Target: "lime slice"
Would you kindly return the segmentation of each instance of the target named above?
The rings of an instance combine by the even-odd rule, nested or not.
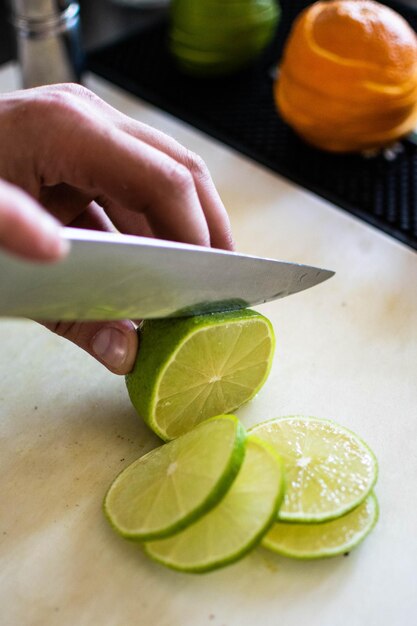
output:
[[[104,511],[111,524],[118,533],[127,538],[138,540],[146,540],[165,537],[180,530],[212,508],[225,494],[238,472],[243,460],[245,449],[245,431],[235,416],[220,416],[207,421],[183,436],[146,454],[127,467],[114,481],[105,497],[104,504]]]
[[[250,431],[272,446],[284,461],[287,484],[287,488],[283,504],[279,512],[279,520],[289,522],[323,522],[341,516],[356,507],[367,497],[376,481],[377,475],[377,463],[374,455],[367,445],[353,433],[329,420],[298,416],[292,416],[267,421],[256,426]]]
[[[170,440],[190,430],[198,423],[212,416],[232,412],[255,395],[267,378],[271,365],[275,341],[272,326],[265,317],[254,311],[245,310],[176,319],[146,320],[140,328],[140,348],[133,372],[126,377],[127,388],[132,402],[138,413],[163,440]]]
[[[166,539],[145,544],[145,551],[153,559],[175,570],[194,572],[204,572],[219,568],[240,559],[257,544],[276,518],[283,493],[283,471],[281,461],[270,447],[253,437],[248,437],[244,462],[236,479],[227,493],[217,506],[206,515],[178,534]]]
[[[366,536],[370,533],[377,521],[379,511],[376,496],[372,493],[358,507],[343,516],[333,520],[319,524],[307,524],[275,523],[262,541],[262,546],[281,555],[301,559],[315,559],[336,556],[348,552],[364,540]]]

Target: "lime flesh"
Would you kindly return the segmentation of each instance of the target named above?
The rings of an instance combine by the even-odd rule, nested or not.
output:
[[[281,555],[301,559],[316,559],[335,556],[346,553],[363,541],[373,528],[378,518],[378,504],[375,496],[372,492],[361,505],[345,515],[330,521],[318,524],[294,524],[278,522],[274,524],[262,541],[264,547]]]
[[[269,321],[259,313],[247,309],[226,313],[219,313],[188,318],[163,320],[146,320],[141,327],[139,340],[140,344],[138,356],[133,372],[127,376],[126,381],[130,398],[138,413],[163,440],[170,440],[190,430],[198,423],[210,417],[220,414],[231,413],[254,396],[266,380],[271,366],[275,343],[273,330]]]
[[[377,479],[377,463],[374,455],[366,444],[352,432],[329,420],[299,416],[292,416],[271,420],[257,425],[250,431],[271,445],[284,461],[287,485],[285,497],[279,512],[279,520],[289,522],[323,522],[341,516],[359,505],[369,494]]]
[[[276,517],[283,493],[283,475],[282,466],[279,458],[270,447],[253,437],[248,437],[246,445],[246,455],[239,474],[222,500],[206,515],[178,534],[166,539],[145,544],[145,551],[153,559],[175,570],[194,572],[204,572],[219,568],[242,558],[259,542]]]
[[[127,538],[138,540],[146,540],[164,537],[177,532],[212,508],[223,496],[236,476],[244,457],[245,447],[245,431],[235,416],[225,415],[207,421],[183,436],[146,454],[127,467],[115,480],[106,494],[104,502],[104,511],[111,524],[118,533]]]

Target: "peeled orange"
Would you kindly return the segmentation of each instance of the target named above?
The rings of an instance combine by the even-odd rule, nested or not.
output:
[[[276,104],[284,120],[308,142],[322,149],[337,152],[352,152],[378,148],[388,145],[410,132],[417,123],[417,35],[399,14],[387,7],[371,0],[331,0],[316,2],[305,9],[297,18],[286,42],[281,66],[274,87]]]

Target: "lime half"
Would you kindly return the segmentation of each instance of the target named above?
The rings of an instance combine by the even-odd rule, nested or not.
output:
[[[190,73],[200,75],[222,75],[235,71],[256,60],[273,38],[280,16],[280,7],[277,0],[237,0],[226,2],[222,0],[172,0],[170,20],[170,48],[180,67]]]
[[[164,537],[177,532],[212,508],[225,494],[238,472],[244,457],[246,432],[235,416],[225,415],[207,421],[183,436],[146,454],[127,467],[115,480],[106,494],[104,502],[104,511],[111,524],[118,533],[127,538],[138,540],[146,540]]]
[[[284,461],[287,486],[284,501],[279,512],[279,520],[289,522],[323,522],[343,515],[360,504],[369,494],[377,479],[377,464],[375,456],[366,444],[352,432],[329,420],[298,416],[292,416],[271,420],[257,425],[250,431],[271,445]]]
[[[248,437],[244,462],[238,475],[228,492],[218,505],[202,518],[178,534],[166,539],[145,544],[145,551],[153,559],[175,570],[194,572],[203,572],[219,568],[240,559],[257,544],[276,518],[283,493],[283,469],[279,458],[270,447],[253,437]]]
[[[365,501],[352,511],[343,516],[333,520],[319,524],[294,524],[278,522],[274,524],[262,541],[262,546],[281,555],[301,559],[315,559],[336,556],[348,552],[362,542],[373,528],[378,518],[378,504],[375,496],[372,492]]]
[[[266,318],[256,311],[244,310],[185,318],[160,320],[147,320],[141,325],[139,340],[140,346],[134,371],[125,378],[131,401],[139,414],[162,439],[170,440],[190,430],[198,423],[212,416],[232,412],[255,395],[267,378],[271,366],[275,342],[272,326]]]

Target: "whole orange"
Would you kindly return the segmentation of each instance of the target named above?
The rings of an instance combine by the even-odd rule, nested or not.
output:
[[[303,11],[296,20],[285,45],[282,62],[274,87],[277,106],[284,120],[308,142],[322,149],[338,152],[351,152],[377,148],[388,145],[409,132],[417,124],[417,36],[405,19],[389,8],[371,0],[332,0],[316,2]]]

